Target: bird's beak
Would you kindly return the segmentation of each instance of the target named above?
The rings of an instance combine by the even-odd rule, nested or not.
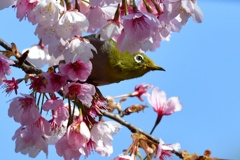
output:
[[[159,66],[155,65],[154,65],[149,68],[152,70],[166,71],[165,70],[165,69]]]

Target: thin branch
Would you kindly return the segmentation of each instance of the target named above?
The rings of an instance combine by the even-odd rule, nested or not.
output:
[[[135,126],[121,118],[119,114],[114,114],[107,111],[101,110],[101,113],[105,116],[111,119],[116,121],[117,122],[118,122],[126,127],[133,133],[137,132],[142,134],[146,136],[149,139],[156,143],[160,143],[158,142],[160,141],[151,135],[145,132],[139,128]],[[171,152],[173,153],[180,158],[183,159],[182,153],[174,150]]]
[[[30,62],[25,59],[23,60],[22,61],[20,56],[20,58],[15,56],[18,60],[19,61],[15,61],[14,60],[15,64],[11,66],[15,67],[20,68],[26,73],[29,74],[31,73],[38,74],[42,73],[42,70],[38,69]],[[0,46],[1,46],[8,51],[12,52],[12,46],[6,42],[1,38],[0,39]],[[22,55],[21,53],[18,54]]]
[[[0,46],[1,46],[5,49],[9,51],[12,51],[12,47],[6,42],[1,38],[0,39]]]
[[[139,128],[126,121],[119,116],[121,115],[111,113],[107,111],[101,110],[101,113],[105,116],[118,122],[128,128],[131,132],[135,133],[136,132],[140,133],[144,135],[154,142],[157,143],[159,143],[159,140],[149,134],[145,132]]]
[[[30,66],[24,63],[20,65],[19,66],[19,62],[17,61],[13,61],[16,63],[11,66],[16,67],[21,69],[27,74],[38,74],[42,73],[42,70],[38,69],[35,67]]]

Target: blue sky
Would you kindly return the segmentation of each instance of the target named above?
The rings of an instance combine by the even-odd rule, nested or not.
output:
[[[113,96],[131,92],[135,86],[144,83],[152,84],[166,91],[168,97],[175,96],[179,96],[183,106],[183,110],[172,115],[164,118],[153,134],[156,138],[161,138],[167,143],[171,143],[180,142],[182,150],[187,150],[192,153],[196,152],[200,154],[206,149],[210,149],[214,157],[230,159],[240,159],[240,106],[239,102],[240,92],[240,22],[239,17],[240,13],[238,1],[218,1],[199,0],[198,3],[204,14],[204,21],[200,24],[195,24],[191,18],[187,25],[183,27],[180,33],[173,33],[170,42],[163,42],[160,47],[154,52],[147,53],[155,62],[165,68],[167,72],[151,72],[140,78],[121,82],[121,83],[101,87],[103,94]],[[35,28],[26,21],[19,22],[15,17],[15,12],[10,8],[0,12],[1,25],[0,28],[0,37],[9,43],[15,42],[20,51],[38,42],[33,33]],[[6,115],[9,106],[6,102],[15,95],[7,96],[0,90],[1,104],[0,120],[2,128],[0,134],[1,138],[0,142],[1,150],[0,155],[1,159],[6,159],[13,160],[15,159],[24,160],[31,159],[26,156],[14,152],[15,144],[11,139],[19,125]],[[149,133],[155,121],[156,116],[150,107],[142,113],[125,118]],[[114,152],[113,156],[118,154],[129,146],[131,141],[129,137],[130,133],[126,128],[123,128],[118,135],[114,136]],[[54,147],[49,147],[49,159],[62,159],[57,156]],[[136,99],[132,99],[123,103],[123,107],[140,102]],[[45,159],[45,155],[41,154],[35,159],[40,160]],[[88,159],[100,159],[96,153]],[[21,93],[28,93],[28,90],[22,86]],[[12,76],[17,76],[14,72]],[[146,100],[143,104],[148,104]]]

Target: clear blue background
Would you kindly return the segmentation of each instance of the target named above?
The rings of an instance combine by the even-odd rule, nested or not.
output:
[[[187,25],[183,27],[180,33],[173,33],[170,42],[163,42],[160,47],[153,53],[147,53],[155,62],[165,68],[167,72],[152,72],[140,78],[102,87],[100,88],[104,95],[118,95],[131,92],[136,84],[148,83],[158,86],[166,92],[168,97],[173,96],[179,96],[183,106],[183,110],[168,117],[164,117],[160,125],[155,131],[153,135],[158,138],[162,138],[167,143],[171,143],[180,142],[182,150],[187,150],[192,153],[202,154],[205,149],[211,149],[213,157],[240,160],[240,52],[240,3],[237,1],[219,1],[199,0],[198,3],[204,14],[204,20],[202,24],[195,24],[191,18]],[[37,38],[33,35],[35,27],[26,21],[19,22],[15,17],[15,11],[9,8],[0,12],[1,25],[0,26],[0,37],[9,43],[15,42],[20,51],[38,42]],[[1,104],[0,120],[1,126],[0,137],[0,159],[16,160],[25,160],[30,158],[14,151],[15,143],[11,139],[19,125],[9,118],[7,114],[9,105],[7,101],[13,98],[14,94],[10,96],[5,96],[2,88],[0,92]],[[155,121],[155,114],[150,107],[142,113],[126,117],[126,119],[144,130],[149,132]],[[128,148],[131,142],[130,133],[126,128],[123,128],[118,135],[114,136],[114,152],[111,158],[122,152],[122,150]],[[48,159],[62,159],[57,155],[53,146],[50,146]],[[123,103],[123,108],[133,104],[141,102],[136,99],[132,99]],[[28,89],[23,84],[18,92],[25,93],[29,93]],[[96,152],[88,158],[90,159],[103,159]],[[12,74],[9,78],[20,74],[19,70],[14,69]],[[47,158],[41,153],[36,159],[41,160]],[[147,105],[147,101],[141,103]]]

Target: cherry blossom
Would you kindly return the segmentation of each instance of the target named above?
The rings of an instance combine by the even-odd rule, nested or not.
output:
[[[29,125],[35,122],[39,119],[40,115],[40,114],[37,107],[35,103],[36,103],[36,99],[31,95],[22,94],[23,97],[18,97],[14,98],[10,104],[10,109],[9,107],[8,113],[9,117],[13,117],[15,121],[20,123],[22,125]]]
[[[4,82],[2,81],[6,79],[5,75],[9,75],[11,74],[11,70],[10,65],[13,64],[14,64],[14,62],[6,57],[4,55],[0,54],[0,85]]]
[[[59,67],[60,72],[68,77],[70,80],[75,81],[79,80],[83,82],[86,81],[91,72],[92,68],[92,63],[90,61],[86,63],[85,63],[82,61],[78,60],[73,63],[69,62],[68,64],[61,64]]]
[[[15,150],[16,152],[20,152],[23,154],[29,154],[30,157],[35,158],[41,150],[46,154],[46,158],[48,155],[48,147],[47,140],[48,138],[51,134],[50,130],[50,126],[48,122],[43,117],[39,117],[37,121],[33,123],[26,126],[22,126],[16,131],[14,137],[13,135],[12,139],[15,140],[16,146]]]
[[[120,34],[122,29],[123,29],[123,27],[120,22],[116,22],[113,20],[108,20],[106,24],[100,28],[101,29],[97,32],[96,36],[100,36],[100,39],[103,40],[107,40],[115,36]]]
[[[158,91],[158,87],[154,87],[156,88],[153,88],[151,96],[149,93],[145,94],[147,97],[148,102],[150,103],[153,108],[155,112],[157,112],[160,117],[164,115],[169,115],[173,113],[181,110],[182,108],[182,106],[179,101],[178,97],[172,97],[168,99],[166,97],[166,93],[163,91]]]
[[[38,23],[38,24],[47,26],[55,24],[59,19],[60,18],[60,14],[64,11],[64,6],[63,8],[60,4],[60,0],[39,0],[37,4],[32,11],[31,10],[29,17],[30,15],[29,21],[33,23],[34,24]]]
[[[162,139],[160,139],[159,142],[157,150],[155,156],[155,158],[159,158],[160,160],[164,160],[165,157],[168,156],[166,157],[171,157],[172,152],[170,151],[179,151],[180,147],[180,144],[178,143],[173,144],[169,145],[164,143]]]
[[[78,6],[79,4],[79,9],[82,14],[86,15],[87,11],[88,13],[90,9],[90,4],[86,1],[81,0],[77,0]],[[72,5],[72,6],[76,6],[76,2],[75,4],[76,0],[75,1],[71,1]]]
[[[40,91],[41,92],[47,93],[48,92],[53,93],[51,92],[59,91],[61,87],[62,87],[66,84],[67,80],[67,79],[68,78],[63,75],[59,73],[54,73],[44,72],[42,73],[43,75],[46,79],[45,87],[42,87]]]
[[[57,34],[56,31],[56,24],[54,25],[44,25],[38,24],[34,33],[34,34],[39,36],[37,37],[42,40],[42,42],[46,45],[51,43],[55,43],[54,42],[58,44],[61,39]],[[50,55],[54,55],[58,53],[53,54],[55,53],[50,53]],[[53,56],[56,58],[61,55],[57,55],[59,56]]]
[[[122,17],[124,29],[123,28],[122,32],[116,39],[120,51],[124,51],[128,50],[130,53],[143,50],[147,50],[144,48],[152,48],[151,46],[147,47],[146,45],[143,49],[141,46],[151,37],[152,37],[157,30],[159,25],[159,22],[157,18],[151,14],[141,12],[138,10],[133,13]]]
[[[94,124],[91,130],[91,138],[96,144],[96,149],[95,147],[96,152],[100,154],[102,156],[110,156],[110,153],[111,155],[113,151],[112,142],[113,140],[112,135],[114,135],[120,131],[121,125],[113,121],[107,121],[105,122],[99,122],[96,124]]]
[[[147,94],[148,89],[152,87],[152,85],[148,84],[142,84],[138,86],[135,86],[135,91],[130,94],[130,96],[136,96],[140,99],[139,100],[143,101],[143,98],[141,96],[145,94],[146,92]]]
[[[59,140],[60,139],[63,137],[67,130],[67,125],[63,123],[66,121],[62,121],[61,125],[57,124],[57,123],[56,119],[52,119],[49,121],[51,128],[51,136],[48,137],[47,142],[48,144],[55,145]],[[69,113],[67,112],[66,112],[67,114]],[[56,115],[52,116],[55,117],[55,116]],[[56,113],[55,111],[54,113]]]
[[[68,39],[78,35],[82,35],[82,32],[86,32],[88,28],[89,24],[88,20],[87,19],[83,14],[75,10],[73,11],[68,11],[63,14],[58,22],[58,24],[56,29],[57,33],[60,37],[64,39]]]
[[[95,47],[87,40],[83,38],[75,38],[71,40],[71,41],[66,47],[63,51],[63,53],[62,53],[66,62],[67,63],[71,62],[73,63],[80,59],[80,60],[85,62],[89,62],[90,59],[93,58],[93,54],[92,51],[93,51],[97,52]]]
[[[56,98],[52,99],[45,100],[47,101],[42,105],[42,109],[46,111],[53,110],[57,110],[59,108],[64,106],[63,100],[59,100]]]
[[[11,93],[14,89],[16,96],[17,94],[17,89],[19,88],[18,85],[18,83],[22,80],[18,81],[17,79],[17,82],[13,76],[12,80],[3,80],[4,84],[5,83],[3,87],[4,88],[6,88],[5,91],[7,94]]]
[[[109,19],[113,19],[115,12],[117,8],[116,6],[106,6],[102,7],[98,6],[92,6],[89,11],[86,15],[86,16],[89,21],[89,25],[88,32],[94,32],[99,28],[105,25]],[[98,15],[98,17],[96,20],[96,15]]]
[[[56,149],[59,156],[63,156],[65,159],[69,159],[69,160],[73,158],[77,159],[80,157],[81,153],[80,154],[80,149],[86,147],[88,142],[90,139],[90,132],[85,122],[81,121],[79,121],[72,123],[68,128],[66,133],[56,144]]]
[[[74,99],[74,97],[77,97],[82,103],[86,104],[90,104],[92,100],[92,95],[94,95],[96,91],[95,92],[95,87],[93,85],[85,83],[84,84],[74,83],[69,83],[71,84],[67,84],[63,89],[63,92],[65,96],[68,96]]]
[[[17,8],[17,18],[19,18],[20,22],[24,17],[28,17],[29,19],[29,15],[30,13],[34,8],[38,2],[38,0],[17,0],[16,3],[15,7]]]

